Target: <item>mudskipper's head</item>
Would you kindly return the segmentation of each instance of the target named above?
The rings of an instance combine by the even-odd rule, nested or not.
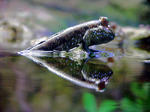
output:
[[[101,17],[99,18],[101,22],[100,26],[97,27],[89,30],[84,37],[84,40],[87,46],[95,45],[100,44],[107,43],[111,41],[115,38],[115,35],[112,29],[108,24],[109,21],[107,17]]]
[[[102,17],[100,18],[101,22],[101,25],[95,28],[89,30],[84,37],[84,40],[87,46],[96,45],[110,42],[111,41],[115,38],[115,35],[112,29],[111,28],[110,26],[109,28],[108,22],[108,18],[106,17]]]
[[[98,34],[96,38],[100,38],[98,39],[99,43],[100,44],[107,43],[111,41],[115,38],[115,34],[111,28],[109,27],[104,26],[100,26],[97,28],[97,32]],[[100,34],[100,35],[99,36],[99,34]]]
[[[103,43],[106,43],[114,39],[115,37],[115,35],[112,29],[109,24],[109,20],[108,17],[102,17],[102,15],[99,19],[101,22],[101,24],[98,29],[100,30],[97,30],[102,32],[102,37]]]

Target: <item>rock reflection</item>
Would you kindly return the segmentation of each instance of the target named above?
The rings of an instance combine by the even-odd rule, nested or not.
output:
[[[135,45],[134,46],[142,50],[144,50],[148,52],[150,52],[150,34],[149,36],[135,41]]]
[[[45,67],[50,71],[67,80],[77,85],[87,88],[91,89],[95,89],[96,91],[103,92],[105,89],[105,84],[107,84],[109,80],[109,79],[113,73],[113,71],[106,65],[100,61],[96,59],[94,59],[95,61],[93,62],[93,59],[89,59],[83,60],[79,63],[72,60],[66,57],[64,58],[59,57],[55,58],[49,57],[42,57],[26,56],[35,62]]]

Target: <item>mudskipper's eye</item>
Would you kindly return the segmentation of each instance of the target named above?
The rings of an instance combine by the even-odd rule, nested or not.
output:
[[[108,27],[108,25],[109,19],[106,17],[102,17],[98,18],[101,20],[101,25],[107,27]]]

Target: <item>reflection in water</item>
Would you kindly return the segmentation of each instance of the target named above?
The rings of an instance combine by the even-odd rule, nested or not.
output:
[[[150,52],[150,36],[148,36],[148,37],[140,39],[135,41],[135,47],[140,48],[138,49],[144,50]]]
[[[113,71],[106,65],[102,64],[102,62],[98,60],[96,60],[96,63],[93,62],[88,59],[87,60],[83,60],[80,64],[71,60],[72,59],[66,58],[61,58],[43,57],[38,57],[28,56],[28,58],[32,59],[32,60],[41,65],[47,68],[52,72],[63,78],[68,80],[80,86],[92,89],[96,89],[96,91],[103,92],[105,88],[105,84],[107,84],[110,77],[113,73]]]
[[[137,77],[139,82],[146,83],[146,82],[150,82],[150,74],[149,76],[150,72],[150,63],[143,63],[143,66],[144,68],[142,72],[142,75],[141,75]]]
[[[20,105],[23,111],[24,112],[32,112],[33,111],[30,104],[28,103],[27,98],[26,100],[29,90],[29,84],[28,86],[29,81],[26,79],[28,79],[25,73],[18,69],[13,67],[14,68],[12,68],[17,77],[16,82],[16,98],[18,101],[18,102]],[[25,91],[26,90],[28,91]]]

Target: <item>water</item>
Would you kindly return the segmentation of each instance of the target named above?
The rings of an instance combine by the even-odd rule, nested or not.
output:
[[[130,52],[127,49],[122,49],[127,51],[124,54],[120,52],[121,55],[115,54],[117,52],[110,52],[114,53],[114,57],[103,57],[88,59],[82,59],[77,61],[73,61],[70,57],[46,57],[28,56],[26,57],[19,55],[7,52],[1,52],[0,65],[0,85],[1,89],[0,94],[0,106],[1,111],[7,112],[12,111],[12,112],[21,111],[28,112],[32,111],[39,112],[41,111],[66,112],[72,111],[77,112],[95,111],[100,112],[110,110],[130,112],[138,111],[140,112],[149,110],[150,92],[149,74],[150,64],[147,56],[147,59],[139,57],[134,58],[131,53],[130,56],[126,55]],[[120,48],[115,48],[118,53]]]

